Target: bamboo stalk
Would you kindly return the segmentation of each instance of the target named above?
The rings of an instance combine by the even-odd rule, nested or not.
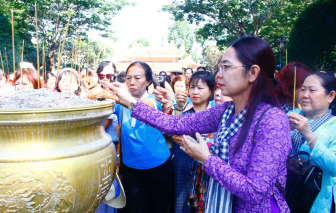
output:
[[[22,45],[21,60],[21,65],[23,61],[24,44],[24,39]],[[21,71],[21,89],[23,89],[23,77],[22,68],[20,65]]]
[[[5,72],[4,68],[3,63],[1,52],[1,49],[0,52],[0,56],[2,68],[3,71]]]
[[[39,57],[39,45],[38,32],[38,28],[37,21],[38,23],[37,16],[37,10],[36,1],[35,4],[35,17],[36,33],[36,40],[37,48],[36,46],[37,50],[37,63],[38,79],[38,88],[40,88],[39,81],[40,83],[40,72]]]
[[[64,47],[65,42],[67,34],[70,21],[71,20],[72,8],[70,8],[69,18],[67,24],[64,36],[64,39],[62,45],[61,51],[61,55],[60,57],[62,58]],[[61,68],[60,67],[60,62],[62,61],[59,61],[57,69]]]
[[[9,74],[9,70],[8,61],[6,49],[6,47],[4,48],[5,50],[5,55],[7,67],[7,74]]]
[[[15,75],[15,54],[14,39],[14,28],[13,13],[13,9],[11,9],[11,13],[12,25],[12,41],[13,55],[13,63],[14,77]]]
[[[296,68],[295,66],[294,79],[294,88],[293,92],[294,90],[293,97],[294,97],[293,100],[293,112],[294,114],[295,104],[295,100],[296,86]]]

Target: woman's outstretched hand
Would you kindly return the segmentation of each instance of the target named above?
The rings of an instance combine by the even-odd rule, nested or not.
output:
[[[114,95],[118,96],[119,100],[123,106],[128,107],[129,107],[130,103],[135,102],[136,102],[136,100],[129,92],[129,90],[126,84],[119,83],[117,82],[113,82],[115,83],[106,84],[106,86],[112,90],[113,94],[116,94]]]
[[[211,153],[210,154],[209,149],[205,141],[199,133],[196,133],[196,137],[199,142],[198,142],[191,137],[189,136],[183,135],[183,141],[182,139],[183,144],[184,145],[180,147],[184,152],[194,159],[203,162],[204,164],[206,160]]]
[[[153,94],[154,94],[157,101],[162,103],[163,104],[168,104],[172,99],[171,94],[168,92],[169,91],[163,88],[158,86],[158,88],[157,86],[155,90],[154,88]]]

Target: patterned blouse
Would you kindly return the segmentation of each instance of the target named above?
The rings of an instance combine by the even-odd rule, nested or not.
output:
[[[229,154],[229,165],[216,156],[210,155],[205,162],[205,172],[217,181],[234,195],[233,200],[233,212],[271,212],[270,198],[273,193],[281,213],[288,213],[289,209],[284,198],[275,185],[277,179],[284,188],[286,185],[286,161],[288,154],[291,149],[291,139],[289,123],[286,114],[281,110],[277,108],[270,109],[264,116],[259,126],[255,141],[254,148],[251,140],[256,123],[264,110],[271,105],[261,103],[256,110],[254,117],[245,142],[241,149],[234,155],[232,151]],[[220,126],[221,116],[224,111],[230,102],[215,106],[208,110],[184,116],[175,117],[168,115],[147,106],[139,101],[135,106],[131,116],[166,133],[176,135],[192,135],[199,131],[200,134],[216,132]],[[237,134],[230,139],[230,150],[236,144],[241,129]]]

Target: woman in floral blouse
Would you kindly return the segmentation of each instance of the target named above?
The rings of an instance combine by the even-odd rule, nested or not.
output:
[[[188,136],[184,136],[182,150],[195,159],[204,163],[205,171],[210,178],[206,201],[207,212],[283,212],[290,212],[284,198],[275,184],[277,180],[283,188],[286,184],[286,160],[291,147],[291,139],[289,123],[285,113],[278,108],[272,79],[274,75],[275,65],[275,59],[273,51],[267,42],[257,37],[245,37],[231,43],[221,59],[220,70],[218,77],[218,86],[224,95],[231,97],[233,101],[218,105],[202,112],[184,116],[174,117],[152,109],[134,98],[127,93],[127,88],[120,84],[114,83],[110,86],[124,104],[134,111],[131,116],[138,120],[169,134],[184,135],[192,135],[196,133],[199,144]],[[215,132],[217,131],[215,143],[209,149],[205,141],[201,138],[200,134]],[[257,122],[265,111],[256,133],[255,140],[252,139]]]

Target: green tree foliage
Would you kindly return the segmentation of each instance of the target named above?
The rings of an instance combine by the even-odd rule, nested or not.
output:
[[[191,52],[193,45],[195,41],[194,35],[194,31],[186,20],[182,19],[182,20],[175,21],[173,25],[169,27],[168,40],[169,42],[174,41],[178,48],[179,48],[183,45],[184,45],[186,53],[189,54],[191,54]]]
[[[109,46],[100,41],[94,41],[82,40],[77,43],[77,50],[76,47],[76,39],[71,39],[65,44],[63,57],[62,58],[62,64],[66,64],[67,67],[70,67],[72,63],[72,67],[78,69],[78,67],[83,68],[92,65],[98,65],[102,60],[106,60],[113,57],[113,49]],[[75,55],[74,57],[76,51],[76,56],[77,60],[75,62]],[[56,63],[58,63],[58,56],[56,59]]]
[[[195,23],[201,26],[197,31],[197,40],[203,42],[209,39],[213,39],[217,41],[217,45],[224,46],[234,39],[244,36],[257,36],[273,41],[287,36],[295,20],[295,17],[307,6],[314,0],[228,0],[224,1],[220,0],[213,0],[203,1],[195,0],[179,1],[175,0],[172,4],[163,6],[163,10],[172,13],[177,21],[186,17],[190,23]]]
[[[64,39],[65,30],[68,20],[69,14],[71,11],[71,21],[69,26],[67,40],[70,37],[77,37],[77,35],[87,38],[87,32],[90,30],[96,30],[101,36],[113,38],[113,31],[110,29],[112,17],[125,6],[129,4],[126,0],[110,0],[106,1],[100,0],[87,0],[83,1],[71,0],[1,0],[1,5],[5,5],[5,7],[1,8],[5,14],[10,14],[10,8],[14,8],[21,13],[16,14],[16,19],[21,20],[22,24],[22,28],[15,29],[19,32],[25,32],[30,34],[31,40],[35,41],[35,10],[34,6],[36,1],[37,8],[39,41],[41,46],[43,39],[47,47],[48,60],[50,63],[50,67],[53,68],[55,64],[55,55],[57,54],[60,42]]]
[[[299,61],[307,65],[314,70],[322,68],[332,70],[336,69],[336,5],[336,1],[332,0],[321,0],[313,4],[302,13],[297,22],[291,34],[288,52],[291,61]]]
[[[132,47],[137,45],[138,46],[142,46],[146,47],[150,46],[150,41],[143,37],[142,37],[138,39],[133,41],[130,45],[129,48],[133,48]]]
[[[217,46],[215,41],[208,41],[203,44],[203,50],[202,54],[203,56],[203,60],[206,65],[206,68],[209,70],[214,71],[214,69],[219,60],[223,54],[223,51],[218,48],[220,47]]]

